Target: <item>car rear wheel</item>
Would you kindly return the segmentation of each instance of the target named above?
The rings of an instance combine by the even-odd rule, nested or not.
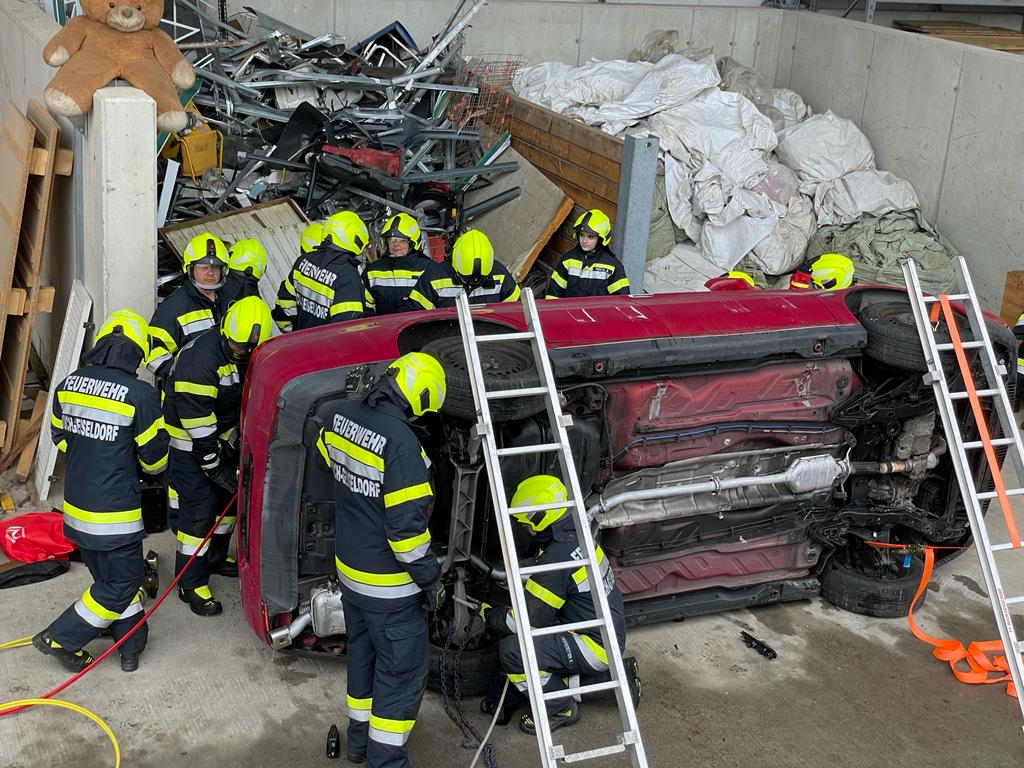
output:
[[[821,595],[833,605],[858,614],[881,618],[896,618],[908,615],[912,601],[920,582],[924,565],[918,557],[911,557],[909,568],[899,568],[885,574],[874,568],[869,575],[863,565],[847,562],[846,553],[839,552],[830,559],[821,576]],[[921,595],[914,609],[918,609],[924,604],[926,592]]]
[[[927,365],[917,330],[911,306],[908,300],[870,304],[861,311],[859,320],[867,332],[866,356],[897,369],[918,372],[927,372]],[[948,343],[950,338],[943,322],[935,332],[936,343]],[[963,323],[958,322],[961,338],[965,339],[970,335]]]
[[[540,381],[532,351],[528,345],[516,342],[493,342],[479,345],[479,352],[487,391],[517,389],[540,386]],[[435,340],[423,347],[422,351],[438,359],[445,369],[447,392],[441,412],[456,418],[471,420],[476,419],[476,409],[461,337],[449,337]],[[545,408],[543,396],[499,399],[490,402],[491,417],[495,423],[527,418],[541,412]]]
[[[474,696],[486,694],[489,689],[493,678],[500,668],[498,645],[495,641],[476,648],[461,651],[453,646],[445,653],[443,646],[431,642],[429,648],[429,665],[426,687],[433,692],[446,692],[450,697],[456,694],[456,675],[458,679],[458,691],[463,696]]]

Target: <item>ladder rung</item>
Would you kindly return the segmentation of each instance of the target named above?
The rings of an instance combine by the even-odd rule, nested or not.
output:
[[[981,390],[976,390],[975,394],[979,397],[991,397],[999,394],[999,389],[983,389]],[[949,396],[951,400],[962,400],[968,398],[968,393],[964,391],[957,392],[951,392]]]
[[[516,389],[492,391],[486,393],[487,398],[490,400],[505,399],[530,396],[543,395],[547,393],[547,389],[541,386],[535,387]]]
[[[567,689],[543,694],[544,701],[560,699],[565,699],[574,696],[610,690],[618,689],[620,686],[619,682],[614,680],[575,687],[571,687]]]
[[[992,446],[995,447],[1011,445],[1015,442],[1013,438],[997,438],[989,441]],[[975,449],[983,447],[984,443],[981,441],[970,441],[963,444],[963,449]]]
[[[479,342],[489,342],[508,341],[527,340],[535,338],[535,334],[529,330],[525,332],[516,332],[480,335],[475,338]]]
[[[1024,654],[1024,641],[1018,641],[1017,646],[1018,652]]]
[[[592,619],[583,621],[559,625],[554,625],[530,630],[534,638],[538,637],[556,634],[563,632],[572,632],[589,629],[594,629],[602,627],[603,623],[601,619]]]
[[[524,576],[531,576],[536,574],[570,570],[577,570],[588,565],[588,561],[582,560],[565,561],[546,563],[538,565],[526,566],[520,569],[520,574]]]
[[[993,551],[1001,551],[1019,549],[1022,547],[1017,547],[1011,542],[1001,544],[991,545],[990,548]]]
[[[960,348],[965,349],[970,349],[979,348],[984,346],[984,342],[980,341],[965,341],[960,343]],[[937,343],[935,348],[939,351],[949,351],[955,349],[957,346],[952,343]]]
[[[950,294],[945,297],[951,301],[966,301],[971,299],[971,294]],[[921,298],[924,303],[935,303],[941,299],[937,296],[923,296]]]
[[[1024,603],[1024,595],[1016,596],[1005,598],[1005,603],[1009,605],[1014,604]]]
[[[576,500],[567,500],[565,501],[557,502],[546,504],[522,505],[515,507],[506,510],[508,514],[531,514],[552,509],[560,509],[564,507],[570,508],[580,506]]]
[[[995,498],[998,496],[997,491],[990,491],[988,492],[982,492],[977,494],[977,498],[980,500],[987,500]],[[1024,495],[1024,488],[1012,488],[1006,490],[1006,496],[1013,496]]]
[[[626,748],[625,744],[617,744],[563,755],[560,759],[561,762],[570,763],[581,762],[604,756],[621,753],[625,752]]]
[[[556,452],[562,448],[561,443],[547,443],[543,444],[502,448],[497,449],[496,453],[498,457],[514,456],[535,453],[545,453]]]

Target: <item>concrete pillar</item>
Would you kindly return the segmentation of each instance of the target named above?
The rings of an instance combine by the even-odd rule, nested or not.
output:
[[[109,312],[121,308],[130,308],[149,320],[155,308],[157,269],[155,222],[157,203],[155,102],[139,89],[126,87],[107,87],[96,92],[81,146],[82,179],[81,222],[83,259],[81,276],[93,300],[93,320],[98,326]]]

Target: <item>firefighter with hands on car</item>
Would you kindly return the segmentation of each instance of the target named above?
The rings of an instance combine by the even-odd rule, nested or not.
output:
[[[453,247],[451,261],[430,264],[410,293],[410,303],[413,308],[433,309],[454,307],[460,293],[467,292],[470,305],[517,301],[520,296],[520,288],[507,268],[499,261],[495,259],[493,247],[488,237],[481,231],[472,229],[458,237]]]
[[[546,299],[604,296],[629,293],[630,288],[623,264],[610,250],[612,224],[608,216],[600,209],[592,209],[579,216],[575,221],[572,232],[577,245],[563,256],[551,274],[545,295]]]
[[[363,398],[343,400],[322,426],[316,445],[324,466],[334,477],[336,568],[341,587],[347,634],[347,751],[350,762],[368,762],[369,768],[407,768],[408,745],[425,687],[429,655],[427,611],[437,611],[443,602],[445,592],[427,524],[433,498],[430,463],[410,423],[441,408],[447,390],[444,369],[433,356],[414,351],[396,359]]]
[[[137,369],[150,352],[149,329],[143,317],[128,309],[113,312],[97,334],[95,347],[85,356],[86,364],[58,384],[52,401],[51,430],[54,443],[65,455],[64,536],[77,547],[94,581],[76,602],[31,641],[39,651],[56,657],[68,670],[79,672],[93,661],[85,646],[108,628],[116,642],[136,627],[143,614],[140,592],[146,570],[142,544],[144,533],[139,473],[154,475],[164,472],[168,459],[168,439],[156,389],[137,378]],[[122,671],[135,672],[148,638],[148,625],[142,624],[120,648]]]
[[[179,351],[165,389],[164,412],[170,443],[168,506],[178,514],[176,573],[181,573],[192,554],[199,553],[179,582],[179,597],[199,617],[221,614],[222,604],[213,596],[208,583],[210,573],[237,577],[237,565],[227,552],[236,517],[232,514],[225,516],[209,542],[202,544],[207,532],[236,490],[237,438],[243,375],[254,349],[269,337],[272,323],[269,306],[255,295],[237,301],[229,307],[219,327],[201,335]]]
[[[405,213],[399,213],[387,219],[381,234],[387,253],[367,267],[364,277],[374,301],[376,315],[383,315],[414,310],[420,307],[409,305],[409,296],[421,275],[435,263],[422,252],[422,234],[416,219]]]

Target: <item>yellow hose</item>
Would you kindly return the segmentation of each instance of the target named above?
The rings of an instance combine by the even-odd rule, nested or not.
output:
[[[0,643],[0,650],[17,648],[32,645],[32,636],[27,636],[20,638],[8,642]]]
[[[40,705],[53,706],[70,710],[86,716],[100,726],[110,740],[114,751],[115,761],[115,768],[119,768],[121,763],[119,745],[113,732],[101,718],[81,706],[60,700],[33,698],[7,702],[0,705],[0,711],[10,708]]]

